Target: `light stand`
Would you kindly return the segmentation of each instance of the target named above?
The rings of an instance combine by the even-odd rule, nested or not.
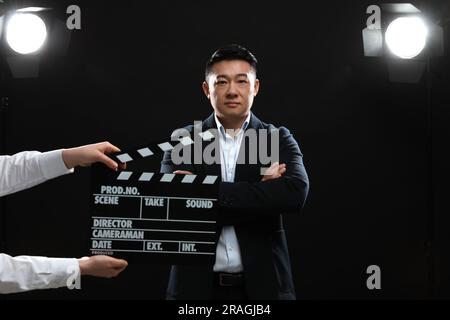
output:
[[[5,91],[5,74],[2,69],[4,65],[0,65],[0,88],[2,93],[0,99],[0,155],[3,155],[5,153],[6,133],[6,115],[8,103],[8,96],[4,95]],[[4,199],[0,196],[0,252],[6,252],[6,218],[5,203]],[[0,175],[5,175],[5,172],[0,172]]]
[[[433,174],[434,176],[433,163],[433,119],[432,96],[432,86],[431,59],[428,55],[426,66],[426,95],[427,117],[427,138],[426,142],[427,146],[427,164],[427,193],[426,197],[427,207],[427,238],[425,243],[425,247],[427,256],[428,270],[428,282],[429,286],[428,291],[428,295],[431,300],[435,294],[435,254],[434,250],[435,228],[434,195],[434,181]]]

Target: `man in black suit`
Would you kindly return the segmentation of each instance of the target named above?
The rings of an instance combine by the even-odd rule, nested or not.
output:
[[[288,130],[284,127],[276,128],[259,120],[250,110],[259,89],[259,81],[256,76],[256,68],[257,60],[251,52],[239,45],[230,45],[217,50],[207,62],[203,90],[214,110],[213,114],[203,121],[201,130],[218,129],[216,139],[219,143],[220,162],[216,164],[195,163],[175,165],[171,151],[165,153],[161,169],[164,173],[187,173],[216,175],[223,177],[219,189],[218,239],[214,265],[201,267],[195,266],[172,266],[167,292],[167,299],[296,299],[286,239],[281,214],[299,213],[303,206],[308,192],[309,183],[298,144]],[[279,138],[277,148],[279,152],[279,161],[273,162],[268,173],[261,177],[261,170],[264,166],[259,159],[256,163],[238,161],[238,157],[244,152],[251,158],[250,152],[258,152],[263,148],[274,150],[274,146],[270,145],[271,137],[276,131]],[[254,130],[258,133],[262,128],[267,134],[266,144],[261,143],[261,137],[257,135],[258,142],[252,144],[244,143],[247,131]],[[194,126],[184,128],[192,135]]]

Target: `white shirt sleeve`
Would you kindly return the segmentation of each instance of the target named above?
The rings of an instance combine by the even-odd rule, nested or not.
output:
[[[62,158],[62,149],[43,153],[35,151],[26,151],[10,156],[0,156],[0,197],[12,193],[34,186],[45,181],[74,171],[71,169],[67,169]]]
[[[79,263],[77,259],[65,258],[52,258],[42,257],[20,256],[14,257],[4,254],[0,254],[0,294],[11,293],[39,289],[46,289],[64,287],[71,285],[80,275]]]
[[[0,253],[0,293],[9,293],[25,291],[37,289],[43,289],[63,287],[69,285],[68,281],[75,280],[79,273],[79,265],[77,259],[37,257],[25,256],[12,257],[8,255]],[[73,172],[73,169],[67,169],[62,158],[62,149],[43,153],[35,151],[27,151],[16,154],[12,156],[0,156],[0,196],[2,196],[28,188],[58,176]],[[73,279],[68,279],[71,275]]]

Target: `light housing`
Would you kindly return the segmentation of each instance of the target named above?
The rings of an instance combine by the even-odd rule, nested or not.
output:
[[[369,6],[379,10],[377,23],[370,25],[368,20],[367,27],[362,30],[364,53],[365,57],[383,57],[387,58],[387,62],[390,80],[394,82],[415,83],[419,82],[425,69],[427,61],[429,57],[442,56],[444,52],[443,28],[428,20],[420,10],[411,4],[407,3],[386,3],[379,6]]]
[[[41,58],[45,56],[63,56],[68,52],[71,36],[71,32],[66,25],[66,12],[60,12],[51,8],[38,7],[10,8],[3,7],[3,12],[0,12],[0,54],[5,60],[14,78],[33,78],[39,76],[39,69],[41,62]]]

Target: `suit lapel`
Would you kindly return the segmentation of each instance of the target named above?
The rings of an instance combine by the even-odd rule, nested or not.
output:
[[[213,175],[217,176],[221,179],[221,168],[220,163],[215,163],[211,165],[209,165],[205,164],[203,160],[201,166],[202,172],[207,175]],[[214,113],[213,113],[203,122],[202,127],[202,132],[204,132],[210,129],[217,129],[217,128],[214,117]],[[206,147],[210,145],[214,140],[213,138],[212,140],[208,141],[203,141],[202,144],[202,152],[204,151]],[[216,148],[215,152],[219,152],[219,156],[220,154],[220,145]],[[215,157],[215,154],[212,155]]]

